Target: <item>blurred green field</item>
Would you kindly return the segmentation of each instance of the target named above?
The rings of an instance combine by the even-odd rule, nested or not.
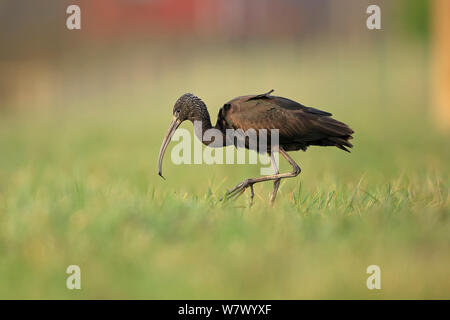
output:
[[[449,197],[450,149],[447,136],[435,130],[429,118],[426,77],[428,68],[425,49],[412,45],[404,48],[386,46],[383,51],[363,46],[356,51],[338,45],[328,50],[318,47],[251,47],[219,49],[198,54],[191,52],[187,62],[168,55],[174,66],[159,71],[157,78],[145,78],[113,91],[68,99],[60,105],[37,111],[11,111],[0,114],[0,298],[96,298],[205,299],[228,298],[245,299],[360,298],[367,299],[408,298],[450,298],[450,208]],[[267,206],[272,183],[255,185],[255,205],[249,209],[247,193],[235,202],[223,204],[218,200],[227,190],[246,178],[259,175],[259,166],[225,165],[175,165],[170,162],[171,143],[164,164],[165,181],[157,176],[157,158],[160,144],[170,122],[173,103],[183,92],[193,92],[207,103],[214,123],[217,110],[230,98],[240,95],[264,92],[273,88],[275,93],[331,112],[355,130],[354,148],[350,155],[335,148],[312,148],[305,152],[290,153],[303,170],[299,178],[283,181],[274,208]],[[72,264],[81,266],[82,290],[66,290],[66,267]],[[366,289],[366,267],[373,264],[381,266],[381,290]],[[109,77],[98,72],[99,82]],[[290,170],[286,163],[281,164],[282,170]],[[181,126],[192,130],[192,125],[187,123]]]

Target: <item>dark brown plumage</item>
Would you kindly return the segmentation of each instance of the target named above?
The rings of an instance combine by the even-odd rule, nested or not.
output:
[[[261,129],[267,130],[268,138],[266,152],[270,155],[275,174],[257,178],[247,179],[228,192],[225,198],[235,197],[243,193],[248,186],[251,190],[251,199],[253,199],[253,184],[270,180],[274,180],[274,188],[271,198],[271,204],[275,199],[281,178],[296,177],[302,170],[286,152],[300,150],[306,151],[309,146],[334,146],[348,152],[352,145],[349,141],[354,131],[345,124],[332,118],[330,113],[306,106],[286,98],[271,95],[272,90],[264,94],[241,96],[233,99],[226,103],[219,111],[216,125],[212,127],[208,111],[203,101],[192,94],[185,94],[178,99],[173,110],[173,120],[162,144],[159,157],[159,175],[162,175],[162,160],[168,144],[173,134],[181,123],[186,120],[195,121],[201,121],[203,132],[212,128],[218,129],[223,135],[223,142],[210,141],[200,137],[204,144],[214,147],[222,147],[231,143],[226,140],[226,129],[241,129],[245,131],[253,128],[258,134]],[[279,174],[273,155],[276,150],[293,166],[293,172]],[[271,145],[270,134],[271,129],[279,129],[279,143],[275,148]],[[249,148],[248,138],[245,142],[245,147]],[[230,142],[236,145],[236,141]]]
[[[313,108],[304,106],[292,100],[281,97],[270,95],[271,91],[264,94],[237,97],[226,103],[219,111],[217,123],[215,127],[225,133],[226,128],[243,130],[254,129],[257,131],[261,129],[279,129],[279,137],[280,145],[287,151],[306,150],[308,146],[312,145],[321,146],[335,146],[348,152],[352,145],[348,140],[352,139],[353,131],[347,125],[332,118],[330,113]]]

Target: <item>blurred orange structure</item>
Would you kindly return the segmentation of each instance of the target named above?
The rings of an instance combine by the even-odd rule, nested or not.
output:
[[[115,37],[134,33],[147,34],[152,36],[159,35],[181,36],[185,35],[196,36],[226,37],[224,38],[266,34],[287,35],[300,34],[299,30],[323,30],[323,22],[313,18],[330,7],[330,0],[322,0],[317,3],[310,1],[303,1],[282,0],[278,1],[266,0],[214,0],[127,0],[98,0],[94,1],[82,0],[80,3],[88,32],[92,37]]]
[[[169,33],[188,32],[192,29],[195,16],[195,12],[197,4],[216,3],[216,2],[194,0],[176,1],[177,0],[163,1],[156,0],[150,1],[142,1],[132,0],[128,1],[114,0],[98,0],[94,1],[84,0],[79,4],[83,9],[83,13],[88,24],[87,29],[88,33],[96,37],[119,36],[136,32],[149,33],[164,26],[164,30]]]
[[[433,52],[434,56],[433,81],[433,102],[437,121],[440,126],[447,130],[450,130],[450,1],[446,0],[435,0],[433,7]]]

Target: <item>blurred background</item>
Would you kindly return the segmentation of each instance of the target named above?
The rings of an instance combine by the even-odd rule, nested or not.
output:
[[[137,103],[129,103],[133,99],[141,100],[149,108],[168,108],[179,95],[188,90],[214,100],[218,91],[222,100],[242,94],[263,91],[270,87],[287,94],[295,91],[299,97],[308,101],[311,90],[315,90],[312,103],[330,105],[322,91],[318,99],[316,92],[326,90],[336,99],[350,99],[340,86],[347,86],[348,72],[360,72],[361,77],[349,80],[365,86],[365,99],[377,101],[380,108],[397,108],[395,97],[400,89],[419,91],[425,111],[429,115],[430,87],[432,76],[429,69],[432,56],[438,54],[443,61],[448,55],[448,45],[435,43],[438,49],[433,53],[433,41],[448,43],[448,8],[444,0],[375,1],[382,9],[382,30],[368,30],[366,26],[366,9],[373,1],[346,0],[338,3],[331,0],[283,0],[279,1],[261,0],[133,0],[59,1],[45,0],[35,3],[24,1],[2,0],[0,6],[1,49],[0,56],[0,85],[1,109],[66,108],[82,99],[99,99],[101,104],[107,104],[121,97],[129,101],[123,107],[132,109]],[[66,27],[66,8],[71,4],[80,5],[82,17],[82,29],[70,31]],[[153,103],[162,95],[169,98],[164,106]],[[279,77],[285,76],[289,86],[281,86]],[[408,73],[403,79],[393,79],[393,74]],[[281,68],[290,72],[286,75],[273,73],[282,73]],[[204,84],[212,86],[213,90],[205,90]],[[439,91],[449,91],[447,86]]]
[[[450,255],[448,186],[450,155],[450,0],[115,0],[0,0],[0,297],[37,298],[393,298],[450,298],[449,267]],[[255,187],[257,203],[250,209],[242,196],[239,206],[222,206],[217,200],[226,190],[245,178],[259,175],[259,166],[203,165],[175,166],[166,154],[164,169],[167,182],[157,177],[157,154],[172,116],[172,106],[179,96],[189,91],[205,100],[214,124],[219,107],[235,96],[264,93],[272,89],[277,94],[329,112],[355,130],[354,148],[351,155],[329,148],[316,148],[292,154],[303,169],[300,178],[283,182],[273,212],[267,205],[270,184]],[[384,290],[376,293],[365,288],[365,269],[370,263],[382,266]],[[79,264],[85,279],[80,293],[65,289],[65,268],[70,264]],[[74,3],[81,8],[81,30],[66,29],[67,8]],[[381,9],[381,30],[368,30],[366,7],[376,3]],[[187,122],[181,126],[193,130]]]

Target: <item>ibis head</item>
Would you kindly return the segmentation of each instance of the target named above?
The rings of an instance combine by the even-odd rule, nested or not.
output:
[[[173,135],[181,123],[186,120],[194,121],[197,120],[203,120],[206,110],[206,105],[201,99],[190,93],[186,93],[179,98],[176,102],[173,108],[173,117],[168,130],[165,136],[160,149],[158,163],[158,173],[163,179],[162,170],[162,163],[164,155],[168,145],[170,142]],[[208,119],[209,121],[209,114]]]

